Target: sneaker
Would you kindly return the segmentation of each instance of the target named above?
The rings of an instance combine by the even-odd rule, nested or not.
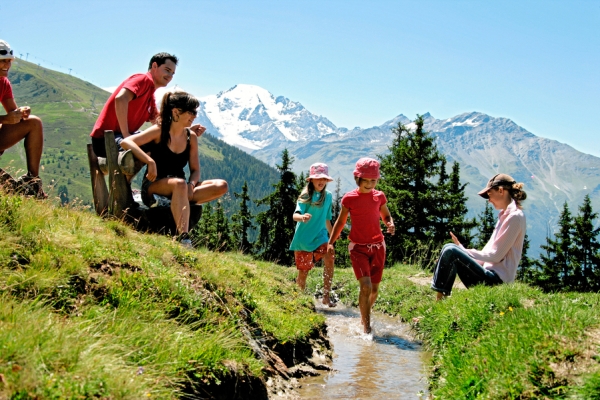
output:
[[[182,233],[177,239],[178,241],[184,248],[193,249],[193,244],[190,237],[188,233]]]
[[[38,177],[34,177],[28,174],[26,174],[17,179],[17,192],[26,196],[31,196],[37,199],[47,199],[48,195],[43,191],[43,185],[41,179]]]
[[[160,195],[154,194],[153,196],[154,200],[153,204],[151,204],[150,208],[161,207],[170,207],[171,201],[169,198]]]

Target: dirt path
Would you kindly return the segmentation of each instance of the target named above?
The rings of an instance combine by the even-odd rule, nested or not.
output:
[[[421,272],[414,275],[408,277],[409,280],[416,284],[424,286],[430,286],[432,279],[432,274]],[[458,276],[453,286],[454,289],[466,289],[466,288],[459,279]]]

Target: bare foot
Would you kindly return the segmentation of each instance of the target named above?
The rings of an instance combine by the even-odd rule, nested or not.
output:
[[[364,329],[364,333],[366,334],[370,334],[372,330],[370,326],[369,327],[365,327]]]
[[[331,300],[328,296],[324,296],[322,301],[322,305],[323,304],[327,306],[332,308],[337,306],[337,303]]]
[[[446,296],[443,293],[439,292],[437,292],[436,298],[436,302],[437,301],[443,300]]]

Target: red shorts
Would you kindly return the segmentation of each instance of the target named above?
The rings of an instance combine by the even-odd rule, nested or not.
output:
[[[306,251],[294,251],[296,265],[298,270],[309,271],[314,267],[314,264],[323,258],[327,251],[327,243],[324,243],[312,252]]]
[[[358,279],[369,276],[372,283],[381,283],[386,255],[386,251],[385,242],[381,242],[372,244],[357,244],[350,242],[349,247],[348,246],[353,269],[356,277]]]

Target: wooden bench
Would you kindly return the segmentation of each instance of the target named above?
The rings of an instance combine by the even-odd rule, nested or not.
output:
[[[135,175],[135,158],[131,152],[118,152],[113,131],[105,131],[105,145],[107,157],[103,158],[97,157],[93,150],[92,144],[87,145],[88,157],[94,205],[96,213],[101,216],[109,216],[124,220],[134,225],[139,230],[144,230],[172,235],[177,235],[176,225],[169,206],[148,208],[143,205],[134,204],[132,193],[127,177]],[[200,220],[202,209],[201,205],[192,204],[190,208],[190,219],[189,223],[190,231]],[[106,184],[105,175],[109,175],[108,186]]]

